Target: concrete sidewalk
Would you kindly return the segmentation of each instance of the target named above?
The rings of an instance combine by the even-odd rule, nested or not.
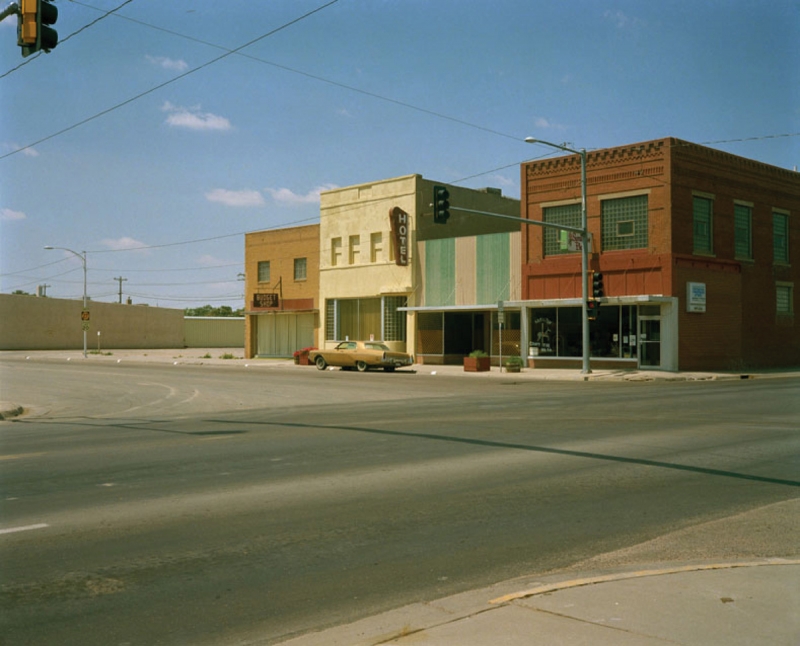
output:
[[[170,363],[174,365],[208,365],[272,369],[281,368],[304,370],[315,370],[314,366],[296,366],[292,359],[279,359],[263,358],[245,359],[242,348],[180,348],[176,349],[114,349],[97,351],[91,350],[85,359],[81,350],[0,351],[0,359],[40,361],[76,361],[117,363],[132,362]],[[534,380],[584,381],[607,380],[641,381],[656,380],[674,381],[760,378],[800,374],[800,368],[747,371],[689,372],[674,372],[658,370],[594,369],[588,374],[582,374],[579,369],[523,369],[518,373],[511,373],[494,365],[489,372],[465,372],[462,365],[445,365],[415,364],[409,368],[400,371],[432,376],[443,375],[477,379],[499,378]]]
[[[671,644],[706,646],[798,646],[800,642],[800,559],[765,559],[755,561],[701,564],[619,572],[587,577],[558,575],[528,580],[517,580],[431,602],[415,604],[350,624],[280,642],[282,646],[373,646],[384,643],[399,646],[542,646],[563,645],[610,646],[653,646]]]

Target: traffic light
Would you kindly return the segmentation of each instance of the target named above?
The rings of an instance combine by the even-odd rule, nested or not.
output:
[[[593,298],[600,298],[604,297],[604,292],[603,277],[602,273],[598,272],[594,272],[592,280]]]
[[[434,186],[433,204],[434,210],[434,223],[445,224],[450,216],[449,210],[450,206],[449,201],[449,192],[444,186]]]
[[[18,23],[18,44],[22,49],[22,55],[26,57],[41,50],[48,52],[57,46],[58,40],[57,30],[49,27],[57,22],[58,10],[56,6],[48,0],[20,0],[20,13],[21,17]]]
[[[587,308],[587,318],[589,321],[593,321],[597,320],[600,304],[597,300],[590,300],[586,302]]]

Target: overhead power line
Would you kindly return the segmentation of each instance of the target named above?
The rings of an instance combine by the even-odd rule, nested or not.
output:
[[[169,80],[117,104],[58,131],[1,156],[0,160],[4,159],[32,147],[64,134],[132,103],[188,76],[215,64],[220,61],[297,23],[313,15],[338,2],[340,0],[330,0],[330,1],[292,20],[253,39],[234,49],[226,51],[217,57],[185,72]]]

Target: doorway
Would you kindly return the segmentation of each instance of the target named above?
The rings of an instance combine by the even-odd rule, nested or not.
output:
[[[661,318],[660,307],[656,306],[640,306],[639,311],[639,366],[642,368],[661,368]]]

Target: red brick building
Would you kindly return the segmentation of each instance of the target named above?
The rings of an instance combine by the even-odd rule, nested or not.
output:
[[[588,268],[601,276],[602,292],[598,319],[591,324],[592,366],[646,367],[673,370],[719,370],[800,365],[800,294],[800,174],[673,138],[668,138],[587,153],[587,214],[591,243]],[[554,228],[531,225],[522,229],[522,331],[533,365],[580,365],[581,255],[569,236]],[[581,207],[580,156],[570,155],[521,165],[521,209],[523,218],[580,227]]]

